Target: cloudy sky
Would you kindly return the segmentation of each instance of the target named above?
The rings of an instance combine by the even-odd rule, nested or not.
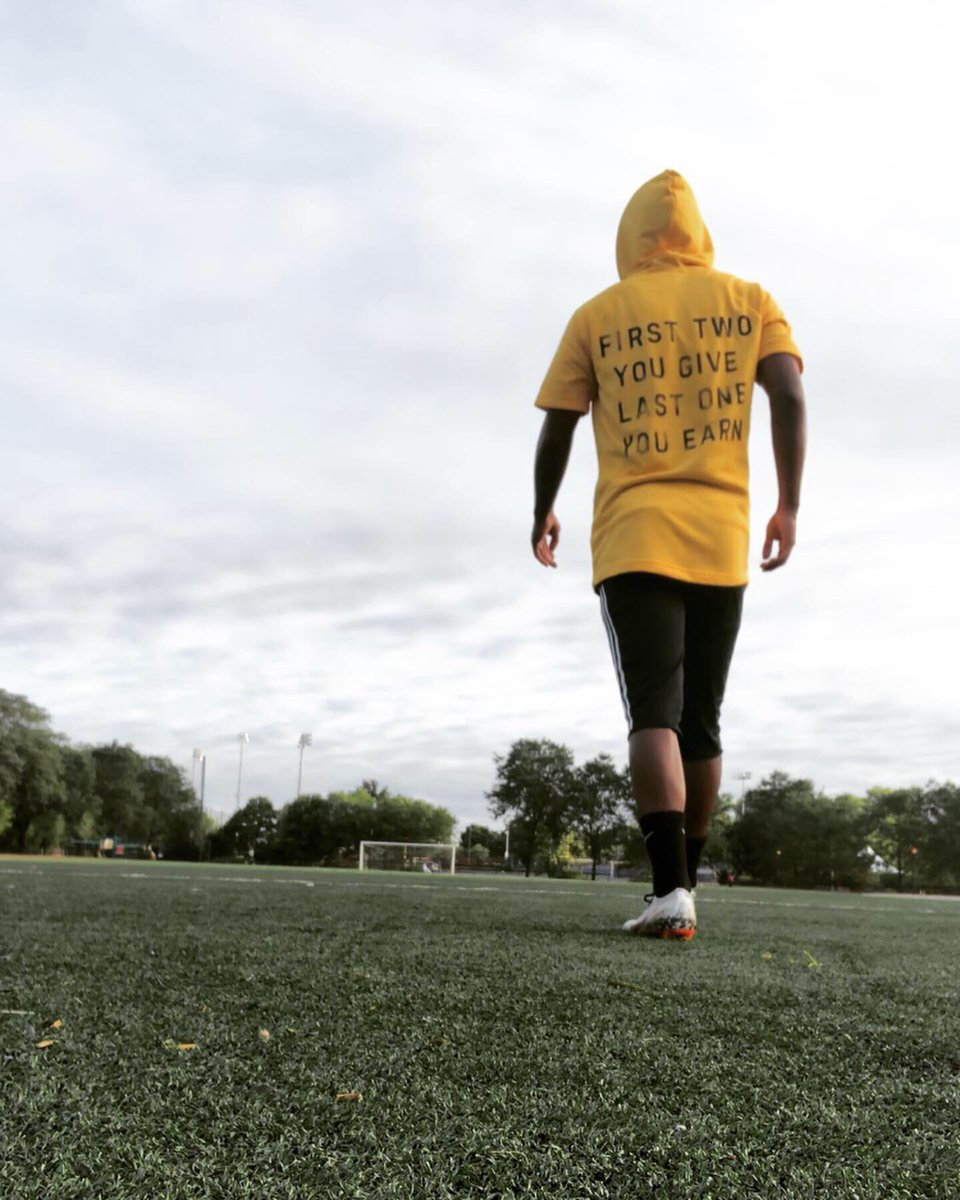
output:
[[[806,359],[811,442],[797,552],[783,572],[753,576],[725,714],[728,787],[780,767],[834,792],[960,776],[956,633],[958,384],[955,112],[957,8],[939,3],[649,4],[631,0],[415,0],[338,4],[328,0],[8,0],[0,5],[0,209],[3,227],[0,686],[28,696],[75,742],[120,740],[190,767],[194,747],[207,752],[207,804],[224,815],[235,806],[239,731],[248,732],[241,791],[287,802],[296,790],[299,733],[311,732],[303,790],[350,788],[364,776],[451,808],[461,820],[486,820],[493,756],[519,737],[554,737],[584,757],[625,753],[622,713],[589,575],[590,504],[595,471],[589,426],[582,425],[557,510],[564,527],[558,571],[540,569],[529,552],[532,453],[540,422],[531,402],[570,311],[614,280],[613,240],[622,207],[643,179],[672,166],[691,180],[717,247],[717,266],[763,282],[787,312]],[[754,563],[775,498],[766,400],[758,392],[753,431]]]

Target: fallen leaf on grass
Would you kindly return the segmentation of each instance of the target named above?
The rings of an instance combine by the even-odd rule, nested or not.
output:
[[[56,1044],[55,1039],[44,1039],[35,1043],[35,1047],[39,1049],[45,1049]]]
[[[30,1010],[0,1009],[0,1015],[30,1015]]]
[[[342,1092],[336,1094],[336,1101],[362,1101],[363,1097],[361,1092],[357,1091],[351,1092]]]
[[[809,969],[819,969],[823,964],[815,958],[810,952],[805,949],[804,954],[807,960],[806,964]]]
[[[267,1042],[270,1040],[270,1032],[264,1028],[260,1028],[258,1031],[258,1036],[262,1041]]]
[[[62,1028],[64,1024],[63,1020],[59,1018],[49,1023],[48,1028],[52,1030],[58,1030]]]
[[[772,961],[774,957],[773,953],[768,951],[762,951],[761,958],[765,961]]]
[[[163,1041],[163,1047],[168,1050],[185,1051],[191,1051],[197,1047],[197,1043],[193,1042],[178,1042],[169,1038]]]
[[[430,1044],[438,1046],[443,1045],[449,1044],[449,1039],[442,1037],[435,1037],[430,1040]]]

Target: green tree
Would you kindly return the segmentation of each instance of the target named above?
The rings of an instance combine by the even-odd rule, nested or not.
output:
[[[735,819],[736,804],[732,796],[726,793],[720,793],[717,798],[702,856],[704,863],[714,866],[725,865],[731,863],[730,835]]]
[[[621,857],[630,867],[639,869],[641,878],[649,877],[650,871],[650,865],[641,829],[636,823],[630,822],[624,826],[618,839],[621,847]]]
[[[468,862],[473,859],[497,859],[502,860],[505,855],[506,832],[475,823],[466,827],[460,835],[459,847],[468,856]]]
[[[61,749],[65,794],[63,809],[68,836],[92,841],[97,836],[100,811],[100,803],[96,793],[96,770],[91,750],[87,747],[79,747],[64,745]]]
[[[365,781],[375,788],[377,796],[370,792],[365,784],[349,793],[344,791],[331,793],[327,799],[329,825],[332,839],[336,843],[338,855],[352,854],[361,841],[377,838],[376,806],[378,798],[389,795],[385,789],[381,789],[375,781]]]
[[[143,842],[162,850],[166,857],[192,859],[200,857],[205,836],[202,811],[199,802],[182,769],[168,757],[140,754],[132,747],[114,742],[108,745],[94,746],[90,752],[95,774],[95,799],[100,808],[100,833],[128,841]]]
[[[868,792],[869,805],[867,822],[870,845],[881,858],[896,871],[897,890],[902,892],[907,874],[914,875],[910,885],[917,887],[913,862],[923,846],[926,850],[927,836],[930,829],[929,814],[925,809],[923,789],[916,787],[896,789],[874,788]]]
[[[157,839],[165,857],[192,861],[201,859],[208,830],[207,818],[192,790],[188,788],[188,796],[171,811],[167,814]]]
[[[48,713],[22,696],[0,690],[0,800],[12,813],[4,841],[15,849],[25,850],[27,832],[32,823],[48,813],[55,813],[61,810],[65,797],[61,748],[64,739],[50,728]]]
[[[580,873],[575,860],[585,857],[585,847],[577,831],[569,827],[555,845],[551,847],[542,861],[542,866],[550,878],[580,878]]]
[[[192,859],[199,856],[203,840],[202,812],[194,790],[189,784],[182,768],[165,756],[142,756],[139,779],[143,807],[140,822],[143,840],[161,847],[167,857]]]
[[[107,745],[94,746],[91,751],[95,771],[96,793],[101,809],[101,826],[103,834],[129,840],[147,840],[149,833],[149,820],[145,812],[143,785],[141,781],[144,759],[130,746],[114,742]]]
[[[268,797],[257,796],[251,799],[237,812],[214,835],[212,851],[217,857],[234,857],[238,855],[247,858],[252,850],[254,855],[260,861],[269,861],[275,848],[278,824],[276,811]]]
[[[494,755],[496,782],[487,796],[494,817],[508,817],[511,834],[511,851],[523,864],[526,877],[530,875],[538,854],[548,862],[557,855],[560,843],[570,824],[569,815],[573,806],[575,790],[573,756],[568,748],[548,740],[521,739],[513,743],[506,756]]]
[[[869,885],[870,873],[866,854],[867,836],[867,800],[851,793],[830,797],[818,793],[810,809],[812,828],[806,842],[808,857],[804,874],[804,886],[835,887],[862,889]]]
[[[0,799],[0,845],[3,845],[3,836],[12,825],[14,818],[14,812],[12,806],[4,799]]]
[[[375,799],[373,817],[374,839],[388,841],[433,842],[448,842],[452,840],[455,817],[447,810],[422,800],[398,795],[387,794]]]
[[[82,841],[99,841],[100,835],[97,817],[90,811],[85,811],[73,828],[73,836]]]
[[[621,838],[632,794],[628,772],[617,769],[610,755],[602,754],[574,769],[574,787],[571,817],[575,829],[582,839],[592,863],[591,878],[595,880],[598,864],[601,858]]]
[[[918,864],[919,874],[924,886],[956,890],[960,885],[960,787],[949,782],[941,784],[931,781],[925,787],[922,800],[927,832],[921,851],[923,858]]]
[[[294,864],[334,863],[342,854],[350,852],[354,835],[354,819],[343,799],[335,794],[328,797],[316,794],[304,794],[284,807],[278,817],[276,856],[278,861]]]
[[[864,802],[853,796],[832,798],[816,791],[811,780],[796,779],[776,771],[745,793],[743,815],[729,828],[728,843],[735,870],[762,883],[799,887],[863,886],[868,878],[862,856],[865,845]]]
[[[278,861],[301,863],[332,863],[355,857],[363,840],[450,843],[456,818],[448,810],[425,801],[393,794],[368,780],[376,788],[375,797],[364,786],[350,793],[338,792],[325,797],[317,795],[302,796],[281,810],[278,820],[276,857]]]
[[[364,840],[424,842],[451,842],[456,818],[447,809],[420,800],[393,793],[373,780],[366,780],[360,788],[348,793],[334,793],[328,798],[334,806],[331,814],[338,844],[344,850],[349,848],[350,853],[358,853],[360,842]]]
[[[24,839],[24,848],[30,853],[47,853],[63,850],[66,839],[66,823],[63,813],[49,807],[32,820],[27,828]]]

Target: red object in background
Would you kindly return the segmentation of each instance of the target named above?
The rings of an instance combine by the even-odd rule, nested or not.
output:
[[[123,857],[125,853],[125,848],[123,844],[116,844],[114,850],[114,857]]]

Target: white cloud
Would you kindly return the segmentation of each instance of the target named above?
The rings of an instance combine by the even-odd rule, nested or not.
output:
[[[243,791],[289,798],[300,731],[317,734],[303,770],[310,788],[348,787],[365,775],[452,806],[463,819],[485,819],[493,756],[517,736],[553,736],[585,755],[623,752],[622,716],[589,583],[590,435],[584,424],[561,497],[562,569],[541,574],[527,551],[535,416],[529,405],[570,310],[613,279],[613,235],[623,204],[643,178],[671,164],[692,178],[724,267],[763,281],[786,308],[806,354],[812,445],[798,551],[787,571],[753,581],[726,714],[729,774],[785,767],[835,790],[956,774],[950,677],[956,666],[950,622],[957,572],[949,547],[957,423],[952,396],[958,361],[952,331],[952,136],[954,12],[890,15],[860,6],[808,5],[801,20],[771,5],[716,6],[379,4],[325,11],[312,4],[114,2],[55,21],[23,5],[5,48],[0,208],[9,239],[2,380],[8,408],[4,457],[3,683],[51,709],[58,727],[77,740],[127,739],[189,765],[193,746],[208,750],[208,800],[229,811],[236,786],[236,732],[249,730]],[[760,395],[753,438],[755,550],[775,492]]]

